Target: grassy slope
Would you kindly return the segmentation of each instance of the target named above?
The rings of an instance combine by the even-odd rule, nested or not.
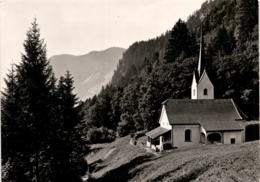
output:
[[[129,135],[110,144],[102,144],[92,146],[93,153],[86,157],[90,165],[90,171],[92,175],[93,181],[169,181],[173,182],[196,181],[218,182],[219,181],[258,181],[260,172],[258,146],[259,142],[250,142],[242,144],[228,145],[212,145],[181,148],[170,151],[157,155],[148,152],[139,145],[137,146],[133,146],[129,144]]]

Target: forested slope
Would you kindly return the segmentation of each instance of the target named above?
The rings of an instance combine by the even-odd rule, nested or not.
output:
[[[174,25],[172,30],[154,39],[137,42],[130,46],[125,52],[117,67],[112,79],[112,82],[102,89],[100,93],[91,99],[86,100],[82,106],[85,118],[83,125],[87,128],[85,132],[86,140],[90,142],[98,142],[111,141],[117,136],[123,136],[138,130],[149,129],[153,128],[158,125],[158,119],[162,101],[169,98],[177,98],[179,99],[190,98],[190,89],[193,71],[196,67],[198,60],[200,32],[202,23],[206,64],[209,75],[215,87],[215,98],[233,98],[242,111],[247,115],[248,119],[258,118],[259,83],[258,72],[258,0],[216,0],[214,1],[207,1],[202,4],[201,8],[193,13],[186,22],[180,20]],[[200,18],[204,15],[203,22]]]

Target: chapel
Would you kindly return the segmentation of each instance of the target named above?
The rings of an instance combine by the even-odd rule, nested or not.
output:
[[[232,98],[228,99],[218,99],[214,98],[214,86],[207,72],[207,68],[205,63],[205,59],[203,41],[203,36],[201,30],[200,46],[198,64],[196,69],[193,73],[193,77],[191,85],[191,99],[168,99],[163,102],[159,122],[160,126],[146,133],[147,138],[147,147],[157,150],[163,150],[166,146],[175,147],[179,147],[203,144],[214,144],[218,143],[227,144],[231,144],[240,143],[245,141],[245,129],[240,123],[244,118]]]

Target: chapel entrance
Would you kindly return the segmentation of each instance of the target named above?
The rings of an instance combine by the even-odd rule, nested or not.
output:
[[[160,127],[158,127],[152,130],[145,134],[148,138],[147,143],[147,147],[148,147],[156,151],[160,151],[171,147],[172,146],[171,139],[171,130],[166,128]]]
[[[207,139],[209,144],[221,143],[222,139],[221,141],[221,134],[219,133],[210,133],[209,135],[208,133]]]

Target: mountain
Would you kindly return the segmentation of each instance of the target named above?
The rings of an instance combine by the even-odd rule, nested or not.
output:
[[[121,59],[122,55],[125,50],[124,48],[112,47],[105,50],[99,51],[92,51],[86,54],[77,56],[68,54],[57,55],[50,57],[50,63],[53,67],[55,75],[58,77],[63,76],[68,69],[74,77],[75,87],[75,91],[78,95],[81,100],[91,97],[98,93],[103,85],[107,84],[111,79],[114,71],[118,63],[119,59]]]
[[[142,69],[144,69],[147,65],[144,60],[150,60],[150,61],[154,59],[155,54],[158,54],[159,58],[162,59],[164,55],[166,47],[168,43],[169,35],[169,30],[161,35],[155,38],[145,41],[140,41],[136,42],[129,47],[125,52],[122,58],[119,62],[118,66],[112,78],[112,85],[120,85],[120,82],[125,82],[127,81],[123,79],[126,79],[131,77],[132,76],[128,74],[134,69],[137,69],[137,73],[133,73],[136,75],[140,73]]]

